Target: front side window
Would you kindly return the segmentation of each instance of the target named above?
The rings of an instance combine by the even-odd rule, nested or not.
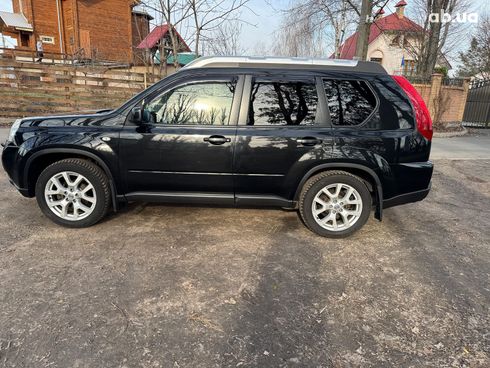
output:
[[[318,99],[316,85],[312,82],[253,82],[247,124],[259,126],[270,125],[311,125],[315,123],[315,118]]]
[[[143,114],[144,121],[154,124],[185,125],[228,125],[235,89],[235,82],[201,82],[177,87],[160,95],[152,100],[144,107]]]
[[[376,105],[376,98],[366,82],[354,80],[333,80],[324,80],[324,83],[331,120],[333,125],[344,125],[351,126],[358,125],[365,121],[373,111]]]

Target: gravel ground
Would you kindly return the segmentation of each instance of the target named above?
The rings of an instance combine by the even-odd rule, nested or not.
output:
[[[5,173],[0,170],[0,367],[452,367],[490,367],[490,226],[490,160],[436,160],[432,191],[425,201],[386,210],[381,224],[372,218],[353,238],[334,240],[317,237],[304,227],[293,211],[133,204],[95,227],[79,230],[64,229],[53,224],[41,214],[34,200],[21,197],[8,183]]]

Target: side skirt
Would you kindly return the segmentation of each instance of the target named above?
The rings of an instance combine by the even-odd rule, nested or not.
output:
[[[234,205],[234,198],[233,194],[223,193],[207,193],[185,192],[132,192],[125,195],[125,199],[128,201],[161,202],[159,203],[179,203],[202,204]]]
[[[135,201],[167,203],[209,204],[235,206],[240,207],[278,207],[292,209],[296,208],[296,203],[279,196],[265,195],[251,195],[239,194],[235,195],[228,193],[210,193],[188,192],[132,192],[122,196],[118,196],[118,201],[126,201],[130,202]]]

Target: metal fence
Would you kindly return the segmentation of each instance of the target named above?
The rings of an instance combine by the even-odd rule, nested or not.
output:
[[[463,86],[465,79],[466,78],[451,78],[447,77],[442,79],[442,85],[446,86],[463,87]]]
[[[426,84],[430,85],[432,80],[431,77],[423,77],[411,75],[405,75],[405,79],[406,78],[413,84]]]
[[[454,78],[446,77],[442,79],[442,85],[444,86],[463,87],[465,79],[466,78]],[[405,79],[406,78],[413,84],[431,84],[432,78],[433,77],[423,77],[412,75],[405,75]]]
[[[470,85],[469,89],[463,117],[463,124],[466,126],[475,126],[488,128],[490,124],[490,80],[475,80]]]

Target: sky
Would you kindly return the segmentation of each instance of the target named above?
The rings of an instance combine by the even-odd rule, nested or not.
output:
[[[240,43],[243,49],[245,49],[247,54],[252,54],[259,50],[266,54],[272,43],[274,33],[279,31],[281,19],[281,10],[286,9],[292,0],[251,0],[248,4],[248,8],[241,11],[240,18],[243,22],[242,31],[240,38]],[[490,1],[486,0],[472,0],[471,2],[475,11],[480,12],[490,12]],[[0,10],[8,11],[12,11],[11,0],[0,0]],[[394,5],[398,0],[390,0],[386,9],[386,15],[394,11]],[[332,49],[325,45],[325,57],[331,54]],[[409,16],[410,0],[406,0],[408,4],[406,12]],[[462,43],[461,48],[469,46]]]

